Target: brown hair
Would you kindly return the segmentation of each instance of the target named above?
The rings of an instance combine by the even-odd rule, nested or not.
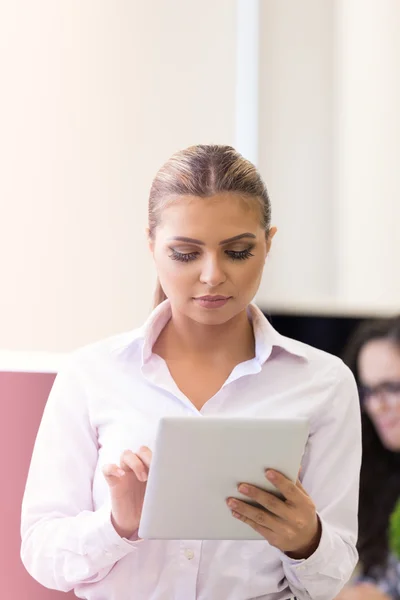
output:
[[[262,223],[265,230],[269,232],[271,216],[271,208],[270,201],[266,187],[260,175],[254,165],[230,146],[220,145],[196,145],[175,153],[158,171],[153,181],[150,192],[148,209],[149,221],[149,233],[150,237],[154,236],[157,225],[160,223],[162,211],[171,203],[171,196],[177,196],[188,195],[200,197],[209,197],[222,192],[230,192],[239,194],[245,199],[257,200],[261,209]],[[167,298],[158,279],[154,301],[155,307]]]

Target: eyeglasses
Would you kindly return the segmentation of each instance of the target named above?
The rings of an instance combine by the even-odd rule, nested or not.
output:
[[[400,381],[387,381],[373,387],[362,385],[359,386],[359,392],[361,403],[367,408],[377,408],[378,404],[382,405],[386,408],[396,408],[400,406]]]

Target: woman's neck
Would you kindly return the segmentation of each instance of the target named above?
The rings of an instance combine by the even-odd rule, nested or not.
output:
[[[255,356],[255,344],[253,328],[245,310],[226,323],[219,325],[207,325],[196,322],[182,314],[173,314],[171,319],[161,333],[153,348],[154,352],[158,354],[167,360],[177,360],[183,357],[187,359],[199,360],[203,362],[226,361],[238,363],[249,360]]]

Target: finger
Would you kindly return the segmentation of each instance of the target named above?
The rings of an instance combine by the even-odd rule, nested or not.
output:
[[[262,509],[255,507],[234,498],[228,498],[227,503],[234,514],[234,516],[238,515],[244,518],[241,520],[248,520],[254,522],[260,527],[274,531],[276,530],[278,518]]]
[[[139,456],[139,457],[149,470],[152,458],[152,451],[146,446],[141,446],[138,452],[136,452],[137,456]]]
[[[247,496],[275,515],[283,519],[287,519],[290,517],[291,511],[285,502],[274,495],[249,484],[240,484],[238,487],[239,492]]]
[[[301,490],[306,496],[309,496],[307,492],[303,486],[300,480],[301,479],[297,479],[296,485],[300,491]]]
[[[134,453],[130,450],[125,450],[122,454],[120,460],[120,467],[126,471],[130,470],[134,472],[136,476],[139,481],[143,482],[147,481],[148,475],[148,468],[141,459]]]
[[[303,500],[303,494],[297,485],[289,479],[282,474],[276,471],[269,469],[266,472],[266,476],[269,481],[277,488],[288,502],[292,504],[297,504]]]
[[[249,526],[257,532],[273,546],[278,547],[279,541],[279,536],[275,532],[259,523],[246,516],[235,511],[232,511],[232,515],[235,519],[239,520]]]
[[[112,487],[118,483],[121,478],[125,475],[125,471],[116,465],[114,464],[107,464],[102,467],[102,471],[105,478],[108,484]]]

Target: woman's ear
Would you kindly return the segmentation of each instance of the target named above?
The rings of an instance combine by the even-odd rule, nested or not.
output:
[[[272,243],[272,240],[277,232],[277,228],[275,227],[271,227],[266,235],[266,258],[268,257]]]
[[[146,235],[148,243],[148,246],[151,253],[154,254],[154,239],[152,235],[151,237],[150,230],[147,226],[146,231]]]

